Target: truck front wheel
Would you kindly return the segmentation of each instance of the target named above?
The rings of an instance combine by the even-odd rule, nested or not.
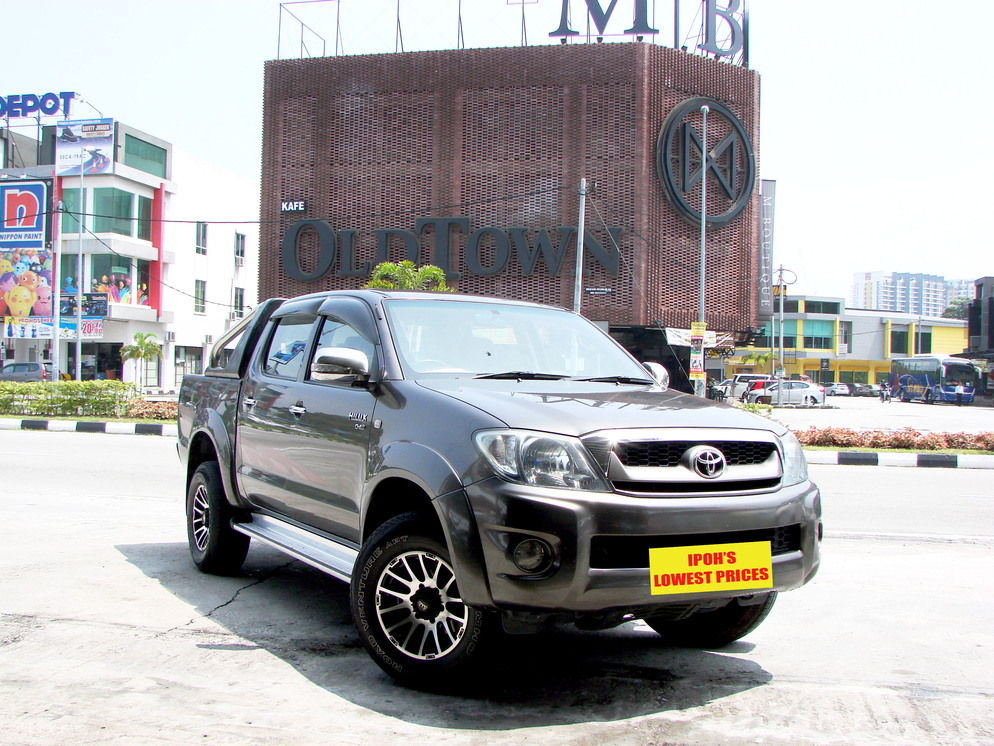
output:
[[[207,461],[198,467],[190,481],[186,504],[188,539],[193,561],[202,572],[221,575],[232,575],[240,569],[246,557],[250,541],[249,537],[235,531],[230,524],[234,512],[226,498],[220,471],[216,461]]]
[[[663,637],[664,641],[676,646],[710,649],[723,647],[741,638],[758,627],[770,612],[776,600],[777,592],[770,592],[759,604],[741,605],[734,600],[725,606],[715,610],[697,612],[689,617],[677,621],[648,618],[644,619],[645,623]]]
[[[495,634],[494,622],[484,611],[466,605],[461,597],[446,546],[434,537],[428,522],[413,512],[388,520],[372,534],[359,553],[351,583],[351,604],[353,616],[364,646],[378,665],[391,676],[409,685],[431,689],[455,684],[471,671],[481,654],[485,642]]]

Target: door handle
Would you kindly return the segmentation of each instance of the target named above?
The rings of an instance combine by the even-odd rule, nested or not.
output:
[[[300,405],[292,405],[287,408],[291,414],[297,415],[301,415],[307,412],[306,408]]]

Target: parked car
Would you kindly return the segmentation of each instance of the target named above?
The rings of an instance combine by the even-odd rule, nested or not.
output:
[[[766,381],[773,380],[773,376],[766,374],[735,374],[730,385],[727,397],[743,399],[746,392],[754,381]]]
[[[52,364],[35,362],[19,363],[7,363],[0,371],[0,380],[7,381],[53,381],[58,379]]]
[[[848,384],[839,382],[836,383],[826,384],[824,388],[826,396],[850,396],[851,392]]]
[[[780,379],[770,377],[756,380],[748,382],[740,398],[743,401],[749,401],[749,395],[755,392],[761,392],[770,386],[775,385]]]
[[[754,403],[761,397],[769,396],[772,403],[817,405],[825,402],[825,391],[822,386],[798,380],[788,380],[772,383],[765,387],[749,391],[747,401]]]
[[[715,384],[715,388],[723,394],[727,398],[730,394],[732,390],[732,386],[733,382],[732,379],[724,379],[719,383]]]
[[[880,386],[877,384],[854,384],[855,391],[854,389],[853,395],[863,397],[880,397]]]

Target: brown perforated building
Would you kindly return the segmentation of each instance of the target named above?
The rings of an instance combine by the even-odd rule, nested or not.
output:
[[[754,155],[758,161],[759,75],[753,70],[650,44],[634,42],[437,51],[270,62],[266,65],[261,220],[259,299],[362,285],[377,261],[411,259],[444,266],[456,290],[572,306],[580,180],[588,182],[583,315],[609,324],[631,347],[642,344],[630,336],[643,327],[688,327],[698,314],[700,226],[682,215],[663,187],[663,168],[657,165],[657,142],[669,113],[692,98],[705,97],[725,106],[738,118],[746,138],[735,141],[734,125],[716,114],[708,116],[708,142],[714,161],[707,183],[709,217],[728,210],[737,181],[744,209],[725,224],[707,230],[706,313],[709,330],[738,331],[757,325],[758,183],[745,164]],[[698,106],[693,105],[667,154],[694,210],[700,206],[700,146],[692,138],[703,130]]]

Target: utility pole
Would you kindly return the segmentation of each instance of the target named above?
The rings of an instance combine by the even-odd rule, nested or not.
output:
[[[79,167],[80,171],[79,194],[78,249],[76,275],[76,328],[75,351],[75,365],[74,380],[81,381],[82,365],[81,361],[82,339],[82,279],[83,257],[83,241],[85,214],[84,169],[84,154],[83,139],[80,138],[80,152]]]
[[[777,270],[778,274],[779,300],[779,370],[778,370],[780,381],[777,387],[777,405],[781,404],[782,400],[782,384],[785,379],[784,374],[784,308],[787,284],[784,279],[784,272],[789,273],[795,277],[789,284],[796,282],[796,275],[793,271],[784,268],[782,264]]]
[[[583,264],[583,243],[585,228],[585,212],[586,182],[586,178],[581,178],[579,194],[580,198],[579,205],[579,211],[577,235],[576,258],[575,268],[576,272],[574,290],[574,312],[579,314],[581,309],[582,278]]]
[[[699,305],[698,320],[701,324],[705,324],[705,286],[706,252],[707,185],[708,165],[707,116],[710,108],[706,105],[702,105],[700,109],[702,116],[701,177],[701,201],[699,283]],[[694,387],[696,396],[705,397],[706,385],[706,367],[704,377],[696,380]]]

